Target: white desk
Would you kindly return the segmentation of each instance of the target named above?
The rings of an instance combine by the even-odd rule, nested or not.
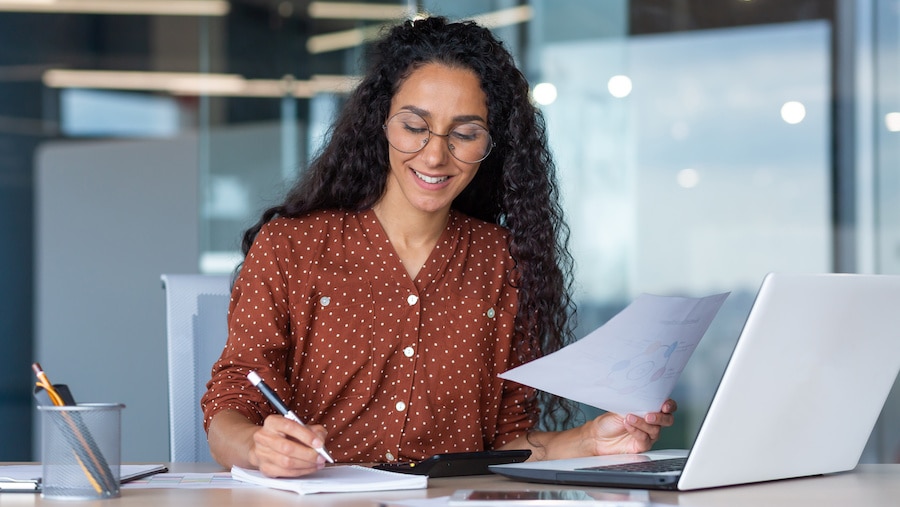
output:
[[[554,489],[559,487],[518,482],[497,476],[478,476],[474,477],[435,479],[429,480],[429,488],[424,490],[334,494],[323,494],[300,496],[293,493],[267,489],[201,490],[171,489],[147,489],[123,490],[121,498],[85,502],[44,500],[37,494],[0,493],[0,504],[4,507],[46,506],[69,507],[150,507],[173,506],[221,507],[263,505],[273,507],[305,505],[318,506],[375,507],[379,501],[399,500],[445,496],[457,489]],[[682,493],[674,492],[650,492],[651,501],[659,504],[695,507],[804,507],[808,506],[825,507],[894,507],[900,504],[900,464],[883,465],[862,465],[854,472],[817,477]],[[169,468],[174,472],[208,472],[221,470],[212,465],[175,463]]]

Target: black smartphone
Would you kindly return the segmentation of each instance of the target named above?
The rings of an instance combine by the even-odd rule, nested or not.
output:
[[[377,465],[373,468],[388,471],[437,477],[450,477],[472,475],[486,475],[492,473],[488,467],[489,465],[521,462],[526,460],[531,454],[531,450],[493,450],[489,451],[449,453],[437,454],[418,462],[398,463],[385,463]]]

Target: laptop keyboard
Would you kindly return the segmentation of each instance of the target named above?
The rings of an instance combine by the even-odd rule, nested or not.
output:
[[[623,471],[653,473],[679,471],[683,468],[687,458],[683,457],[648,461],[634,462],[583,468],[579,470],[602,470]]]

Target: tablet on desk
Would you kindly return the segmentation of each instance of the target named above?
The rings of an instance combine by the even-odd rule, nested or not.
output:
[[[488,467],[490,465],[516,463],[527,460],[531,454],[531,450],[494,450],[490,451],[448,453],[437,454],[419,462],[399,463],[385,463],[377,465],[373,468],[388,471],[420,475],[426,475],[430,477],[449,477],[473,475],[487,475],[492,473]]]
[[[449,499],[447,505],[451,507],[536,507],[540,506],[569,507],[590,507],[594,506],[615,507],[645,507],[650,505],[642,499],[637,499],[629,492],[590,492],[573,489],[560,489],[556,490],[456,490]]]

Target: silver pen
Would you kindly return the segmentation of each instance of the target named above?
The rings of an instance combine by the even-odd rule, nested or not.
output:
[[[286,418],[295,422],[305,427],[306,426],[297,416],[294,412],[289,409],[270,387],[266,385],[258,374],[254,371],[250,371],[247,376],[251,383],[258,388],[267,399],[276,409],[282,415]],[[319,447],[314,450],[330,463],[334,463],[333,459],[323,447]]]

